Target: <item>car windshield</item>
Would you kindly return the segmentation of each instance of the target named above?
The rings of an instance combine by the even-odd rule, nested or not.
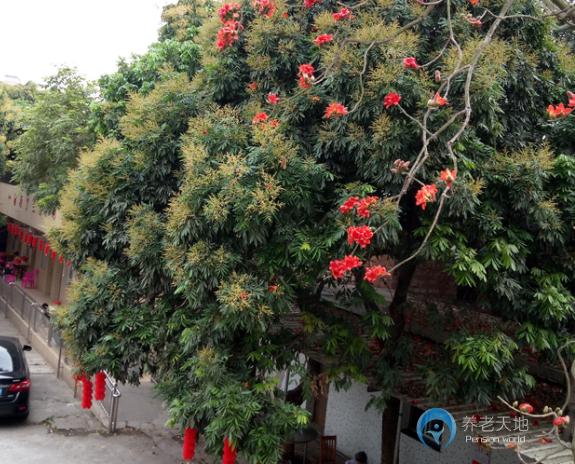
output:
[[[14,372],[19,369],[19,365],[17,355],[16,347],[11,344],[0,344],[0,373]]]

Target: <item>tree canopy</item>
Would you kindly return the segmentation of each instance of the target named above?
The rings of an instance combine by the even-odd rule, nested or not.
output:
[[[51,213],[55,211],[59,205],[59,194],[67,178],[68,171],[76,166],[78,156],[81,150],[89,148],[95,143],[95,134],[89,122],[93,88],[80,77],[73,69],[61,68],[55,75],[48,77],[42,89],[37,95],[36,100],[21,117],[25,130],[14,144],[16,158],[13,164],[14,168],[13,177],[27,192],[32,194],[40,210]]]
[[[345,7],[331,0],[227,2],[211,14],[212,6],[184,0],[168,11],[162,50],[176,37],[189,52],[166,68],[143,72],[146,60],[101,81],[104,104],[120,105],[103,140],[82,155],[61,196],[63,223],[50,236],[81,271],[59,320],[79,368],[91,373],[105,368],[119,379],[136,382],[146,370],[155,376],[176,425],[196,427],[205,437],[209,451],[219,452],[224,437],[250,462],[276,463],[284,436],[309,420],[305,411],[283,400],[276,373],[287,368],[300,374],[306,394],[312,394],[317,378],[305,368],[299,354],[317,352],[330,361],[327,377],[338,385],[369,378],[381,388],[380,407],[398,385],[399,373],[416,349],[410,334],[408,294],[417,265],[428,259],[441,263],[458,285],[458,305],[476,321],[485,313],[501,321],[497,325],[471,324],[454,327],[419,368],[426,374],[428,394],[488,404],[499,394],[512,398],[521,397],[536,383],[524,361],[525,349],[548,357],[573,330],[573,200],[575,185],[573,105],[575,62],[569,43],[556,34],[556,22],[536,0],[444,0],[426,4],[389,0],[359,2]],[[389,272],[396,283],[390,300],[373,284],[390,281]],[[373,259],[387,255],[397,264],[384,267]],[[300,322],[296,330],[284,321],[295,314]],[[360,315],[351,323],[343,308]]]
[[[4,174],[7,166],[15,157],[13,143],[24,131],[21,118],[24,111],[34,102],[34,98],[36,91],[36,87],[32,82],[24,85],[16,84],[18,85],[0,84],[0,174]]]

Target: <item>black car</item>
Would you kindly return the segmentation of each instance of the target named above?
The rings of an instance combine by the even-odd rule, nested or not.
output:
[[[28,365],[24,356],[24,351],[30,351],[31,347],[26,345],[22,346],[17,338],[13,337],[4,337],[0,336],[0,417],[13,417],[25,419],[28,415],[29,411],[29,396],[31,385]]]

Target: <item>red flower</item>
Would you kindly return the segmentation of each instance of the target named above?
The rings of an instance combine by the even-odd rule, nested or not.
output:
[[[335,21],[339,21],[352,18],[352,14],[351,10],[346,7],[342,7],[338,12],[332,14],[332,16]]]
[[[353,255],[346,255],[343,259],[339,260],[332,260],[329,267],[333,277],[336,279],[340,279],[344,277],[347,272],[362,265],[362,261],[357,257]]]
[[[469,0],[469,3],[473,6],[477,6],[479,4],[479,0]]]
[[[356,196],[352,196],[347,199],[344,203],[344,204],[340,206],[339,210],[341,214],[346,214],[350,212],[357,206],[360,201],[358,197]]]
[[[249,90],[254,91],[256,91],[258,86],[257,82],[250,82],[247,86]]]
[[[267,102],[270,104],[275,105],[279,103],[279,98],[277,94],[270,92],[267,96]]]
[[[373,283],[381,277],[386,277],[392,275],[388,271],[386,267],[379,265],[366,268],[366,271],[364,276],[364,280],[369,281],[367,282]]]
[[[299,66],[299,74],[298,72],[299,79],[299,84],[300,88],[307,89],[311,87],[311,83],[313,83],[315,70],[313,65],[309,64],[303,64]]]
[[[557,427],[562,427],[569,424],[570,423],[570,419],[569,416],[563,416],[559,417],[556,417],[553,421],[553,425]]]
[[[282,13],[282,17],[286,19],[289,18],[289,13],[286,11]]]
[[[330,118],[333,116],[338,117],[342,117],[348,114],[348,110],[343,104],[334,102],[329,104],[325,111],[325,118]]]
[[[424,211],[426,209],[427,203],[436,201],[436,197],[438,190],[435,184],[428,184],[430,185],[425,185],[417,192],[416,197],[416,205],[421,207]]]
[[[575,106],[575,93],[569,91],[568,90],[567,95],[569,99],[568,105],[570,108],[574,108]]]
[[[241,8],[241,4],[233,2],[235,3],[227,3],[223,4],[221,8],[218,11],[219,16],[221,21],[224,23],[232,19],[239,19],[239,11]]]
[[[440,107],[444,106],[448,104],[448,100],[440,95],[436,91],[436,93],[432,99],[428,101],[428,106],[431,107]]]
[[[268,292],[272,293],[276,293],[279,289],[281,287],[277,284],[270,284],[268,287]]]
[[[252,124],[259,124],[267,121],[269,116],[265,112],[262,112],[258,113],[253,117]]]
[[[314,42],[316,45],[321,47],[322,45],[333,41],[333,35],[329,34],[320,34],[322,35],[318,35],[315,39]]]
[[[269,121],[268,125],[272,128],[277,128],[280,124],[280,120],[276,119],[273,119]]]
[[[311,8],[316,4],[322,3],[320,2],[323,0],[304,0],[304,6],[307,8]]]
[[[419,66],[417,62],[415,57],[405,57],[403,61],[403,65],[404,69],[418,69]]]
[[[574,108],[565,107],[563,103],[560,103],[560,104],[556,106],[550,105],[548,106],[547,111],[548,114],[551,119],[556,119],[566,117],[572,112]]]
[[[451,187],[452,184],[455,180],[457,176],[457,171],[455,170],[446,169],[440,172],[440,179],[445,182],[448,187]]]
[[[366,248],[370,244],[372,239],[374,235],[372,228],[368,226],[362,225],[364,226],[352,226],[348,227],[347,232],[347,238],[348,244],[353,245],[351,244],[356,243],[362,248]]]
[[[357,208],[357,215],[363,218],[369,218],[371,215],[370,206],[378,202],[378,196],[369,196],[364,198],[358,203]]]
[[[225,22],[223,27],[218,31],[216,45],[219,50],[222,50],[239,40],[239,31],[241,27],[239,21],[233,20]]]
[[[518,406],[519,411],[520,411],[524,413],[531,414],[534,412],[534,408],[531,404],[527,403],[523,403]]]
[[[386,109],[389,109],[390,107],[399,105],[399,104],[401,100],[401,96],[398,94],[394,92],[389,92],[384,98],[384,105]]]
[[[268,17],[272,17],[276,9],[276,8],[272,0],[254,0],[253,4],[260,14]]]
[[[470,14],[468,14],[463,17],[467,20],[467,22],[470,24],[474,26],[479,27],[482,25],[482,22],[480,18],[477,18]]]

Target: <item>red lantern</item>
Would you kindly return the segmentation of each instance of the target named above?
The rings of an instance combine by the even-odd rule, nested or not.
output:
[[[92,383],[89,378],[83,377],[82,382],[82,398],[81,407],[84,409],[90,409],[92,406]]]
[[[104,371],[100,371],[95,374],[94,397],[97,401],[103,401],[105,398],[106,383],[105,385],[106,377]]]
[[[188,427],[184,431],[184,438],[182,450],[182,459],[185,461],[189,461],[193,460],[195,454],[197,435],[197,429]]]
[[[47,242],[46,241],[44,248],[44,255],[47,256],[48,256],[50,249],[50,244]]]
[[[63,264],[64,260],[64,257],[61,255],[60,255],[58,260],[60,264]]]
[[[222,460],[222,464],[235,464],[235,462],[237,455],[237,450],[232,446],[227,437],[224,440],[224,444]]]
[[[52,251],[51,254],[51,260],[54,262],[56,258],[57,254],[57,252],[56,251]]]
[[[33,248],[35,248],[37,244],[38,240],[38,238],[39,237],[33,236],[31,244]]]
[[[38,250],[42,251],[44,248],[44,241],[42,239],[38,239]]]

